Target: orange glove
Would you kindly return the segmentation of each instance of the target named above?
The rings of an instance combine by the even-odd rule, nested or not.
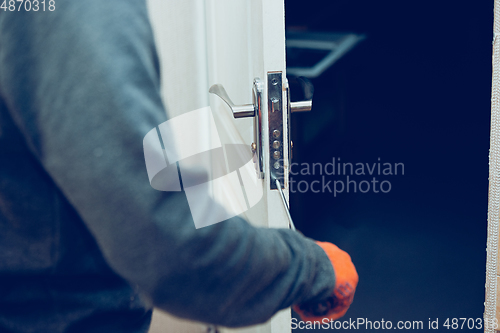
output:
[[[355,290],[359,280],[358,275],[349,255],[340,249],[334,244],[326,242],[316,242],[326,253],[332,264],[335,274],[336,281],[334,290],[332,295],[323,301],[311,303],[304,303],[296,305],[293,308],[300,316],[303,321],[321,321],[324,317],[332,320],[336,320],[344,316],[353,300]]]

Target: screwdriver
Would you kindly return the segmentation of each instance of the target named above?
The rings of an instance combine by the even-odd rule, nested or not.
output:
[[[307,304],[302,304],[302,310],[312,314],[316,316],[322,316],[328,313],[329,311],[337,306],[337,301],[334,297],[330,297],[320,302],[316,302]],[[275,179],[275,183],[280,193],[280,196],[289,220],[289,226],[291,230],[299,232],[296,229],[292,218],[290,213],[288,203],[287,205],[286,199],[281,187],[279,180]]]
[[[292,230],[296,231],[296,229],[292,219],[286,199],[281,187],[281,185],[278,179],[275,179],[275,183],[280,193],[280,196],[282,200],[282,202],[285,208],[285,210],[287,214],[289,222],[289,226]]]

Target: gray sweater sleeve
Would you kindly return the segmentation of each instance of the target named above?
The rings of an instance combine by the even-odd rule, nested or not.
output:
[[[276,312],[295,303],[324,298],[332,292],[335,280],[332,267],[325,253],[313,241],[289,230],[255,228],[238,217],[201,229],[195,229],[186,198],[183,192],[159,192],[150,186],[145,166],[142,143],[147,132],[167,119],[159,94],[159,67],[145,3],[138,0],[57,0],[54,12],[0,12],[0,93],[32,152],[79,214],[94,237],[109,265],[120,275],[143,292],[155,306],[182,317],[229,326],[243,326],[266,321]]]

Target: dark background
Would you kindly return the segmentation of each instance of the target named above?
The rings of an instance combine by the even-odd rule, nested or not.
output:
[[[484,310],[487,221],[488,170],[493,12],[493,1],[410,1],[286,0],[286,29],[305,29],[310,31],[353,32],[365,34],[367,38],[319,77],[312,80],[315,90],[313,112],[293,115],[292,138],[294,142],[294,163],[331,162],[333,157],[340,157],[342,162],[363,163],[405,163],[405,175],[377,177],[392,182],[391,193],[341,193],[335,198],[333,194],[295,193],[291,195],[292,215],[298,228],[306,235],[319,240],[333,242],[350,254],[361,277],[354,302],[345,318],[377,320],[423,320],[426,332],[429,318],[439,318],[440,331],[445,331],[441,324],[448,318],[481,318]],[[320,176],[297,176],[293,180],[321,180]]]

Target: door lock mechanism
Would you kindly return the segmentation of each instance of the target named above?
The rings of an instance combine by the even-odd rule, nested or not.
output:
[[[290,168],[291,161],[290,114],[296,112],[303,112],[310,111],[312,107],[312,100],[297,102],[290,102],[290,93],[287,79],[283,80],[283,72],[268,72],[267,76],[268,122],[268,128],[266,132],[268,136],[269,152],[269,167],[271,180],[270,185],[270,189],[277,189],[276,184],[280,184],[283,189],[285,185],[285,168]],[[260,78],[255,78],[253,84],[253,104],[235,105],[228,95],[224,87],[220,84],[215,84],[210,87],[209,92],[218,96],[230,107],[234,118],[239,118],[254,117],[254,141],[251,146],[256,159],[258,177],[264,179],[263,156],[263,147],[262,110],[264,82]],[[284,116],[288,117],[287,136],[287,143],[284,142]],[[286,143],[288,147],[288,163],[284,164],[284,146]],[[281,88],[285,82],[285,89]]]

